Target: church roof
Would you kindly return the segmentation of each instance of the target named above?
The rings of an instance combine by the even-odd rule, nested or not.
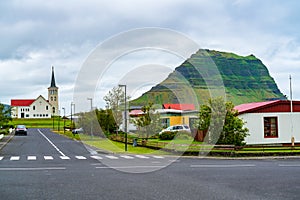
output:
[[[20,106],[29,106],[37,99],[12,99],[11,102],[11,106],[15,107]]]
[[[56,87],[55,79],[54,72],[54,67],[52,67],[52,72],[51,83],[50,87]]]

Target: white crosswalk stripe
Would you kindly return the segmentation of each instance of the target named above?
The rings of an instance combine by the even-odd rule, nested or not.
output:
[[[47,160],[53,160],[53,157],[51,156],[44,156],[44,159]]]
[[[11,156],[10,160],[12,161],[16,161],[20,160],[20,156]]]
[[[157,159],[162,159],[166,158],[162,156],[151,155],[147,156],[143,155],[90,155],[89,157],[83,156],[73,156],[78,160],[86,160],[89,158],[91,158],[97,160],[102,160],[106,158],[107,159],[116,160],[121,158],[130,160],[137,159],[148,159],[152,158]],[[41,158],[39,156],[29,155],[30,156],[26,156],[26,157],[28,161],[32,161],[41,160],[42,158],[45,160],[52,160],[56,159],[54,157],[49,155],[41,156]],[[21,156],[10,156],[9,159],[11,161],[19,161],[21,158]],[[74,157],[64,156],[60,156],[58,157],[62,160],[70,160]],[[0,161],[4,160],[5,158],[5,156],[0,156]],[[38,159],[39,157],[40,159]]]
[[[149,159],[149,157],[141,155],[135,155],[135,157],[145,159]]]
[[[160,159],[164,159],[164,157],[162,156],[152,156],[153,158]]]
[[[32,160],[36,160],[38,158],[35,156],[27,156],[27,160],[32,161]]]
[[[59,157],[63,160],[70,160],[70,157],[66,156],[61,156]]]
[[[134,159],[134,157],[126,155],[121,155],[120,157],[127,159]]]
[[[114,156],[107,155],[108,156],[104,156],[107,158],[112,159],[120,159],[118,157]]]
[[[87,158],[83,156],[75,156],[75,158],[77,158],[79,160],[86,160]]]
[[[102,157],[98,156],[91,156],[91,158],[98,160],[104,159]]]

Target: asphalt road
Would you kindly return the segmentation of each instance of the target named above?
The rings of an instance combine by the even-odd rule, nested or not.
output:
[[[27,136],[16,136],[0,151],[0,199],[70,199],[74,200],[85,199],[107,199],[111,200],[120,199],[164,199],[168,200],[185,199],[273,199],[300,199],[300,160],[296,159],[235,160],[230,160],[199,158],[176,158],[169,156],[114,155],[98,153],[80,143],[58,135],[47,130],[30,129]]]

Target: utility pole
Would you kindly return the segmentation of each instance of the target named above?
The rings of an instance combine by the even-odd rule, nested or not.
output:
[[[119,87],[124,87],[125,91],[125,99],[124,97],[125,101],[125,107],[124,116],[125,114],[124,118],[125,120],[124,119],[125,123],[125,151],[127,151],[127,146],[128,140],[127,142],[128,137],[127,132],[127,96],[126,91],[127,93],[127,86],[125,85],[121,85],[120,83]]]
[[[93,135],[93,119],[92,115],[93,105],[93,98],[87,98],[88,101],[89,99],[91,106],[91,111],[90,109],[91,115],[91,119],[89,120],[91,120],[90,124],[91,122],[90,127],[91,135]]]

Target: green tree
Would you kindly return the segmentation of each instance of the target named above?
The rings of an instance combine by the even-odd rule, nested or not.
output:
[[[142,110],[144,114],[140,116],[133,120],[133,123],[137,126],[139,131],[142,135],[143,138],[145,136],[147,140],[149,137],[149,136],[157,134],[160,130],[161,130],[162,126],[159,113],[155,112],[155,111],[153,108],[153,103],[149,103],[148,105],[142,107]]]
[[[245,145],[244,140],[248,133],[248,129],[244,127],[245,122],[238,117],[238,113],[234,109],[233,103],[229,102],[225,103],[222,97],[208,100],[208,105],[202,105],[200,108],[199,119],[197,125],[199,130],[208,130],[208,137],[206,137],[206,141],[213,144],[232,144],[238,146]]]
[[[123,91],[121,87],[114,87],[113,89],[109,91],[107,95],[103,98],[106,103],[106,106],[107,110],[111,109],[113,116],[114,120],[117,127],[115,128],[118,130],[123,121],[123,117],[122,114],[124,109],[125,97],[124,91]],[[127,102],[129,99],[129,97],[127,97]]]
[[[10,113],[11,115],[11,110],[10,108],[5,106],[5,105],[0,103],[0,126],[1,128],[7,125],[12,119]]]

